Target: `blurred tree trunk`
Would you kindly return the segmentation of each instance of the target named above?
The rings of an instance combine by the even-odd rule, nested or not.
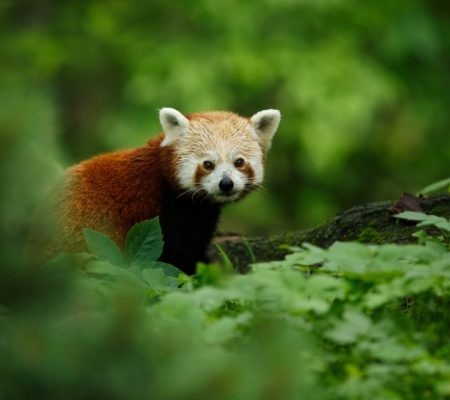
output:
[[[413,243],[417,239],[411,235],[418,230],[416,223],[395,218],[394,215],[403,211],[422,211],[429,214],[450,218],[450,195],[441,195],[429,198],[418,199],[408,194],[410,202],[403,197],[397,202],[388,201],[372,203],[352,208],[343,212],[324,224],[314,229],[304,230],[284,234],[260,237],[222,236],[216,237],[210,249],[210,255],[213,260],[217,260],[221,258],[217,244],[239,272],[247,272],[251,263],[266,261],[281,260],[289,253],[285,246],[301,246],[302,243],[307,242],[322,247],[328,247],[336,241],[357,241],[374,244],[393,243]]]

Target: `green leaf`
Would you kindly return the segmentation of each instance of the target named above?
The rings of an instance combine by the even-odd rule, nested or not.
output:
[[[152,264],[151,268],[158,268],[162,269],[162,270],[166,276],[169,276],[177,278],[180,274],[184,274],[181,270],[174,266],[170,264],[158,261],[153,261]]]
[[[88,273],[98,275],[96,278],[101,282],[112,281],[119,283],[123,287],[128,287],[142,289],[146,289],[146,283],[144,279],[131,268],[125,268],[115,265],[108,261],[90,261],[85,265],[84,270]]]
[[[166,276],[161,269],[145,269],[142,274],[143,278],[147,284],[148,284],[153,288],[163,288],[169,285],[167,283],[167,278]]]
[[[150,289],[149,294],[156,295],[164,293],[175,290],[177,287],[177,282],[175,278],[171,276],[167,276],[162,269],[159,268],[155,269],[147,269],[142,272],[143,279],[146,283],[148,285],[148,289]]]
[[[422,221],[427,219],[429,215],[419,212],[410,211],[406,211],[395,215],[396,218],[408,220],[417,221]]]
[[[450,178],[447,178],[431,184],[422,189],[417,193],[422,194],[427,194],[438,191],[445,188],[449,191],[450,191]]]
[[[446,220],[445,218],[432,215],[430,215],[427,219],[419,223],[417,226],[420,227],[431,225],[432,225],[440,229],[450,232],[450,221]]]
[[[290,262],[293,265],[301,265],[308,266],[321,264],[325,261],[326,257],[326,251],[319,247],[312,245],[308,243],[304,243],[302,249],[294,248],[297,252],[286,255],[286,260]]]
[[[86,272],[91,273],[102,275],[107,275],[116,276],[120,275],[121,268],[118,268],[110,262],[108,261],[91,261],[86,264],[84,268]]]
[[[343,319],[335,322],[334,328],[326,333],[326,336],[330,339],[341,344],[349,344],[355,342],[360,337],[365,335],[371,329],[371,320],[361,312],[355,309],[356,310],[346,310],[343,315]]]
[[[83,231],[84,238],[87,246],[90,252],[94,255],[100,260],[105,260],[110,262],[116,265],[121,266],[125,263],[121,252],[117,245],[108,237],[102,233],[91,229],[85,228]]]
[[[206,343],[211,344],[216,344],[223,343],[232,339],[238,336],[238,331],[239,319],[227,317],[223,317],[223,318],[208,325],[203,333]]]
[[[395,217],[408,220],[416,221],[420,222],[417,227],[420,227],[432,225],[440,229],[445,230],[450,232],[450,221],[442,217],[437,216],[433,215],[428,215],[423,213],[407,211],[396,215]]]
[[[161,269],[167,277],[168,276],[177,277],[181,274],[184,274],[181,270],[174,266],[170,264],[159,261],[144,261],[139,263],[139,267],[144,270],[147,269]]]
[[[223,263],[226,268],[231,271],[233,270],[233,266],[232,262],[224,250],[218,243],[214,243],[214,244],[218,251],[221,257]],[[247,243],[247,248],[251,250],[251,249]]]
[[[317,296],[325,300],[333,300],[337,298],[343,298],[347,289],[347,285],[345,281],[334,277],[322,274],[315,274],[307,280],[307,284],[304,290],[307,295],[313,296]]]
[[[398,338],[388,338],[388,339],[373,343],[369,348],[369,350],[372,354],[374,358],[387,362],[398,362],[402,361],[411,362],[417,359],[425,354],[425,352],[421,348],[412,346],[407,346],[399,342]]]
[[[330,303],[329,303],[323,299],[317,298],[308,298],[301,296],[293,297],[291,301],[289,301],[288,308],[289,309],[296,313],[301,313],[311,311],[317,314],[323,314],[328,311],[330,307]]]
[[[350,272],[358,274],[365,274],[369,269],[374,257],[376,246],[368,246],[360,243],[352,242],[336,242],[327,250],[327,259],[324,265],[323,270],[345,272]]]
[[[125,243],[125,259],[130,264],[139,264],[151,261],[156,261],[161,255],[163,248],[163,239],[158,217],[149,220],[143,221],[134,225],[130,230],[127,235]]]

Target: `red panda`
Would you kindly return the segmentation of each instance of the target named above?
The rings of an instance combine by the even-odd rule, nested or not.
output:
[[[84,249],[82,228],[91,228],[107,234],[122,248],[128,230],[136,223],[159,215],[164,241],[164,249],[160,260],[174,265],[189,274],[194,273],[196,262],[205,260],[205,253],[215,231],[221,209],[227,203],[242,199],[263,181],[265,157],[280,121],[280,111],[271,109],[258,112],[248,119],[231,112],[206,112],[185,116],[173,108],[162,108],[159,115],[163,133],[147,142],[145,146],[135,149],[118,151],[91,158],[68,169],[54,207],[59,230],[57,247],[59,251],[80,251]]]

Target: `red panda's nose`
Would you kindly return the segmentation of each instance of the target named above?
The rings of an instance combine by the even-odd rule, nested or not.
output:
[[[234,186],[234,185],[233,181],[229,178],[227,177],[223,177],[220,181],[218,186],[223,193],[227,194],[231,192]]]

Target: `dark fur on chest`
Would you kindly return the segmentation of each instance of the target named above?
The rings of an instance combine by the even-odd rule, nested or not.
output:
[[[192,198],[192,194],[180,195],[168,185],[163,189],[163,199],[160,220],[164,241],[164,246],[163,253],[160,260],[174,265],[186,273],[191,274],[195,273],[195,266],[198,261],[206,261],[206,251],[211,240],[217,225],[221,209],[221,205],[209,201],[203,197],[199,196]]]

